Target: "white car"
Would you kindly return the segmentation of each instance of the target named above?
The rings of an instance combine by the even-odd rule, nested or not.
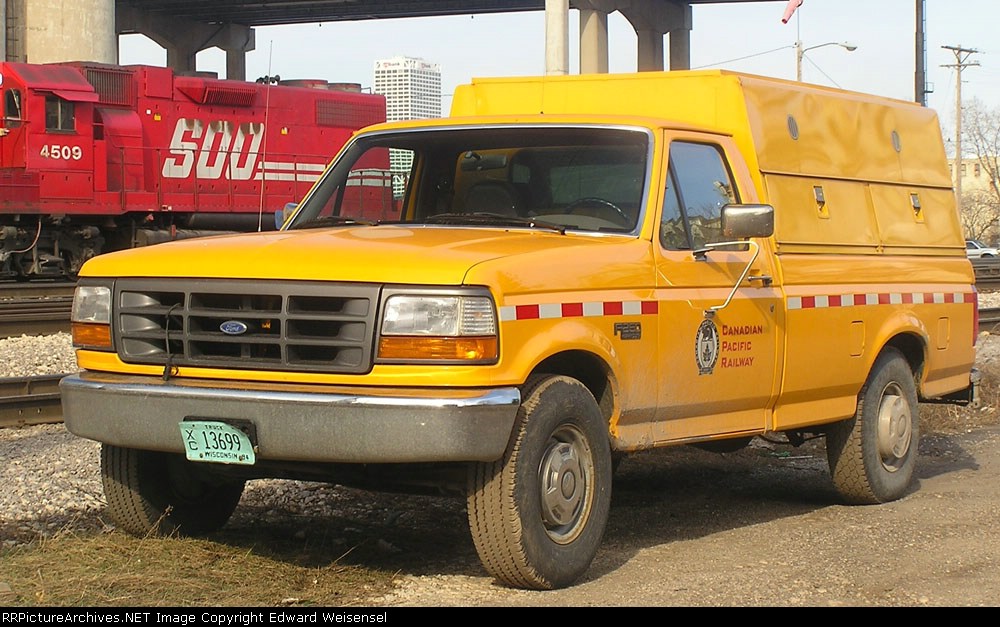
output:
[[[978,240],[968,239],[970,240],[966,240],[967,256],[971,259],[995,258],[1000,256],[1000,251],[996,248],[987,246]]]

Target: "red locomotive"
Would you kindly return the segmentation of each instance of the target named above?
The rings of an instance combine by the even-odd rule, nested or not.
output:
[[[386,120],[385,97],[322,81],[248,82],[175,74],[170,68],[73,62],[57,64],[0,63],[0,278],[73,277],[85,260],[101,252],[209,233],[274,229],[274,211],[301,198],[355,129]],[[373,164],[388,173],[388,153],[383,164]],[[391,190],[378,190],[391,201]]]

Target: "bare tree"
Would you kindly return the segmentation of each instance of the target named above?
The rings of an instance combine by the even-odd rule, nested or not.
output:
[[[997,221],[1000,216],[1000,209],[989,193],[978,189],[963,192],[962,212],[960,218],[966,239],[974,239],[992,243],[996,237],[997,227]]]
[[[963,209],[962,221],[967,237],[987,240],[996,244],[998,222],[1000,218],[1000,109],[988,107],[976,98],[963,106],[962,140],[963,156],[971,160],[967,163],[972,169],[963,181],[962,205]]]

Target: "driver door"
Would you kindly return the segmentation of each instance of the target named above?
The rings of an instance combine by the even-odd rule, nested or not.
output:
[[[658,238],[654,245],[658,280],[660,359],[659,411],[654,431],[655,442],[694,440],[717,435],[749,435],[764,432],[776,393],[778,341],[783,315],[767,240],[704,251],[705,245],[724,241],[721,226],[721,208],[728,203],[755,202],[757,198],[740,198],[740,190],[753,190],[747,169],[737,170],[729,164],[743,164],[731,139],[693,134],[669,138],[668,171],[664,172]],[[740,280],[749,265],[748,279]],[[766,248],[756,252],[757,244]]]

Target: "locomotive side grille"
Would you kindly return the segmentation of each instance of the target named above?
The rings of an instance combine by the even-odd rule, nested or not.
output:
[[[110,68],[86,68],[86,78],[98,94],[100,104],[135,106],[137,97],[135,83],[131,72],[127,70]]]
[[[340,283],[155,280],[122,279],[116,283],[114,334],[119,357],[129,363],[263,370],[290,370],[336,373],[365,373],[371,368],[374,337],[375,313],[380,286]]]
[[[327,100],[317,100],[316,105],[316,123],[321,126],[358,128],[385,121],[385,114],[384,109],[373,104],[362,104],[329,99]]]
[[[205,88],[203,104],[212,104],[234,106],[250,106],[253,104],[256,94],[255,90],[250,87],[241,87],[212,85]]]

